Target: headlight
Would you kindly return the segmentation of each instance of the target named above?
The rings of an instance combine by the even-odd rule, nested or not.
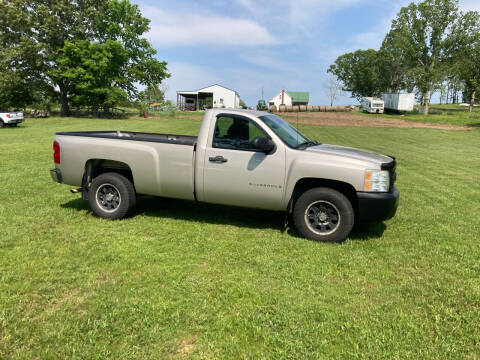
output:
[[[364,191],[369,192],[388,192],[390,183],[389,172],[381,170],[366,170],[365,172],[364,187]]]

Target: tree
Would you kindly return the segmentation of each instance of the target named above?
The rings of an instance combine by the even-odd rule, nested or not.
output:
[[[412,75],[413,84],[422,95],[424,106],[424,114],[428,114],[431,94],[437,84],[444,78],[445,70],[451,62],[448,52],[448,47],[452,40],[452,30],[458,18],[458,0],[425,0],[418,4],[413,3],[401,9],[396,19],[392,21],[391,39],[404,55],[407,64]]]
[[[121,45],[127,58],[121,67],[122,78],[110,79],[112,89],[108,90],[111,96],[103,96],[107,100],[112,100],[122,93],[130,97],[137,96],[136,84],[141,84],[146,86],[159,84],[163,79],[169,76],[166,69],[166,63],[154,59],[156,52],[142,35],[149,29],[149,20],[142,17],[137,5],[133,5],[127,0],[0,0],[2,8],[0,15],[0,42],[5,48],[12,49],[8,68],[13,71],[20,71],[52,88],[58,88],[62,115],[68,115],[70,103],[78,95],[80,75],[67,76],[66,65],[71,64],[78,64],[78,54],[72,51],[71,44],[82,46],[84,51],[87,45],[77,41],[87,41],[92,44],[89,51],[102,52],[95,44],[104,46],[108,41],[114,41]],[[65,58],[70,55],[74,57],[70,61]],[[108,82],[103,77],[104,85]],[[60,67],[64,71],[57,71]],[[73,73],[77,69],[71,68]],[[78,91],[74,95],[71,91]]]
[[[49,75],[55,82],[64,81],[69,84],[70,101],[73,105],[80,106],[87,106],[97,109],[102,107],[106,110],[114,106],[119,102],[126,99],[127,95],[125,91],[121,88],[121,84],[126,80],[123,77],[123,69],[128,60],[128,54],[119,41],[109,40],[102,44],[98,43],[93,43],[87,40],[76,40],[74,41],[66,41],[64,46],[57,57],[57,68],[50,71]]]
[[[413,85],[411,77],[411,69],[406,58],[406,54],[403,48],[397,44],[397,39],[393,31],[390,31],[386,36],[378,53],[378,60],[379,66],[382,76],[381,81],[382,83],[381,88],[388,93],[392,93],[407,89],[407,92],[413,92]]]
[[[334,106],[333,105],[335,101],[339,96],[343,96],[343,90],[342,92],[343,85],[339,80],[332,75],[328,76],[328,77],[324,86],[326,94],[330,100],[330,106]]]
[[[462,15],[453,30],[453,34],[450,51],[455,60],[455,69],[459,79],[464,85],[464,89],[465,97],[470,100],[470,112],[472,112],[475,104],[477,94],[480,90],[480,13],[472,11]]]
[[[378,51],[370,49],[368,50],[360,50],[342,55],[336,59],[335,63],[331,65],[327,72],[335,75],[337,79],[343,83],[342,91],[348,91],[352,93],[352,97],[359,99],[366,96],[381,96],[383,90],[382,74],[381,74]]]
[[[164,102],[165,98],[165,91],[161,89],[158,85],[151,85],[149,86],[139,93],[139,100],[149,105],[153,103],[160,103]]]

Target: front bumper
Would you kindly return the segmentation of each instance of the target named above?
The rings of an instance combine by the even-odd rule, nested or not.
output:
[[[392,218],[395,216],[399,202],[399,191],[394,186],[393,191],[386,193],[375,193],[357,192],[358,200],[358,220],[361,222],[371,222],[387,220]]]
[[[63,181],[62,175],[60,170],[56,168],[50,170],[50,174],[53,180],[54,181],[58,183],[62,183]]]

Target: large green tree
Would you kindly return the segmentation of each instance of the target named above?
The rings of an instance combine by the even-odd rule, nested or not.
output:
[[[34,78],[59,91],[62,115],[68,115],[71,100],[78,96],[80,76],[69,76],[65,68],[69,64],[78,65],[78,56],[71,48],[71,43],[84,49],[88,46],[77,41],[87,41],[92,44],[88,51],[99,53],[99,48],[93,44],[98,44],[105,50],[107,41],[114,41],[121,45],[127,58],[121,65],[122,80],[110,78],[111,91],[120,94],[119,90],[132,97],[137,94],[135,84],[150,85],[158,84],[168,75],[165,62],[158,61],[155,57],[156,52],[143,36],[149,30],[149,20],[142,16],[138,7],[126,0],[0,0],[0,42],[10,50],[10,71]],[[74,57],[70,60],[65,60],[69,54]],[[105,82],[98,84],[104,89]],[[58,69],[65,70],[59,73]]]
[[[382,77],[379,59],[379,52],[370,48],[369,50],[360,50],[350,53],[345,54],[337,58],[334,64],[329,67],[328,72],[336,76],[344,85],[343,90],[351,92],[353,97],[360,99],[365,96],[380,96],[383,91],[384,83]]]
[[[470,112],[472,112],[475,104],[477,95],[480,90],[480,13],[471,11],[462,15],[457,23],[454,27],[450,50],[452,56],[455,60],[455,64],[454,69],[459,79],[464,85],[464,91],[467,95],[466,98],[470,100]]]
[[[424,114],[428,114],[431,94],[437,85],[444,79],[446,71],[453,62],[448,50],[452,40],[452,31],[458,19],[458,0],[425,0],[419,3],[413,3],[401,9],[396,19],[393,20],[389,39],[402,54],[406,64],[410,70],[411,78],[416,89],[422,95],[424,106]]]
[[[129,58],[128,53],[120,42],[110,39],[103,43],[95,43],[85,40],[66,41],[64,46],[56,59],[57,67],[51,70],[49,74],[51,79],[56,82],[64,81],[69,84],[70,101],[73,105],[90,107],[96,110],[102,106],[105,110],[114,106],[127,98],[127,93],[122,88],[127,80],[124,78],[123,69]]]

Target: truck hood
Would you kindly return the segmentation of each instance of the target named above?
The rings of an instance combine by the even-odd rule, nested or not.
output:
[[[307,148],[306,151],[310,153],[318,153],[350,158],[352,159],[379,164],[391,162],[393,160],[391,157],[373,152],[371,151],[354,148],[327,144],[322,144]]]

